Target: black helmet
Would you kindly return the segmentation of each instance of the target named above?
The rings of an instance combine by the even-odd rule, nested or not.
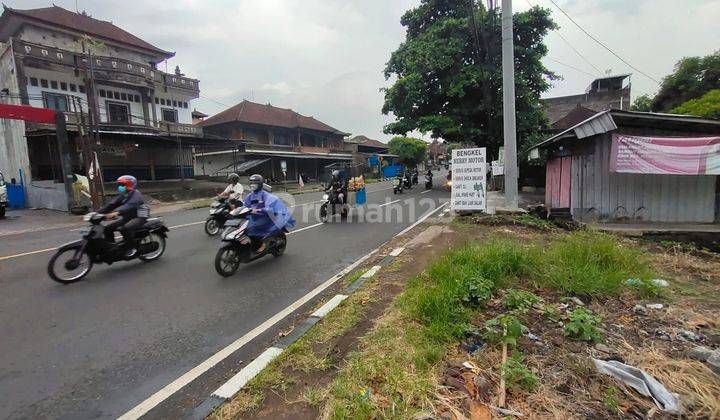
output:
[[[232,183],[236,183],[239,182],[240,177],[239,176],[237,173],[230,173],[228,176],[228,182]]]
[[[249,179],[249,183],[252,191],[259,191],[263,188],[264,182],[262,175],[258,174],[253,174]]]

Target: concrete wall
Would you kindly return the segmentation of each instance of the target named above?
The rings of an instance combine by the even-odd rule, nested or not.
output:
[[[64,188],[64,184],[51,181],[33,181],[26,184],[26,191],[29,207],[42,208],[67,211],[68,207],[67,199]]]
[[[669,175],[617,173],[609,171],[611,144],[610,134],[606,133],[581,140],[588,146],[572,152],[571,211],[575,219],[586,221],[630,220],[654,222],[686,222],[713,223],[715,219],[716,184],[718,176],[702,175]]]
[[[5,178],[8,183],[12,177],[20,181],[19,172],[22,168],[25,180],[30,179],[30,167],[27,142],[25,136],[25,122],[18,120],[0,119],[0,169],[4,174]],[[19,87],[17,83],[15,62],[9,44],[0,44],[0,90],[7,88],[11,95],[19,95]],[[21,101],[18,97],[12,98],[5,96],[0,96],[0,101],[4,103],[20,105]]]

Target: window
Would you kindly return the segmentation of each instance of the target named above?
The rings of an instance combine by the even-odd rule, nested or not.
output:
[[[177,117],[177,110],[169,109],[164,109],[166,108],[162,109],[162,120],[166,122],[171,122],[176,123],[178,118]]]
[[[50,81],[50,85],[52,89],[58,89],[58,85],[57,81]]]
[[[38,80],[39,79],[32,77],[31,76],[30,81],[31,86],[38,86]]]
[[[166,105],[165,99],[163,98],[160,99],[160,104],[162,105]]]
[[[159,98],[155,97],[154,100],[156,105],[159,104]]]
[[[120,94],[120,99],[124,101],[125,101],[129,100],[127,98],[127,94],[123,92],[123,93]]]
[[[63,82],[60,82],[60,89],[64,91],[67,91],[68,90],[67,83]]]
[[[114,98],[114,99],[119,100],[120,100],[121,97],[119,92],[113,92]]]
[[[130,114],[128,105],[120,103],[109,102],[107,105],[108,122],[112,124],[129,124],[129,118]]]
[[[99,92],[99,96],[104,98],[105,96],[106,98],[106,91],[104,89],[100,89]]]
[[[41,87],[46,88],[48,88],[49,87],[48,82],[46,79],[40,79]]]
[[[177,107],[177,103],[174,99],[172,102],[172,106],[175,107]]]
[[[44,106],[47,108],[58,111],[69,111],[68,103],[68,99],[66,95],[43,92]]]
[[[183,108],[187,109],[188,108],[188,104],[187,102],[183,102]]]
[[[80,93],[84,93],[86,92],[85,87],[84,85],[78,85],[78,90]]]
[[[75,92],[77,91],[77,86],[75,84],[71,83],[69,85],[70,91]]]
[[[138,103],[142,102],[141,101],[140,95],[134,95],[134,101]]]

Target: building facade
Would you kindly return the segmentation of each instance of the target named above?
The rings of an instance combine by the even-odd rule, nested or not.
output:
[[[574,219],[587,222],[608,221],[684,223],[720,223],[720,121],[690,116],[609,110],[599,113],[555,135],[536,146],[547,153],[545,198],[546,206],[551,212],[569,212]],[[623,148],[618,141],[638,136],[639,144]]]
[[[300,174],[304,174],[307,179],[320,179],[324,174],[324,168],[334,163],[353,161],[353,154],[344,148],[344,139],[348,134],[338,130],[314,118],[302,115],[290,109],[280,108],[267,104],[260,104],[248,101],[244,101],[230,108],[204,120],[198,124],[202,128],[206,138],[230,139],[244,145],[240,152],[234,149],[206,152],[201,148],[196,149],[195,162],[195,172],[208,176],[224,176],[232,172],[244,175],[259,173],[267,178],[277,182],[288,181],[297,181]]]
[[[144,180],[174,179],[192,176],[193,172],[191,145],[202,136],[202,128],[192,124],[191,101],[199,97],[199,80],[182,75],[179,68],[169,72],[162,71],[163,63],[175,54],[156,47],[109,22],[100,20],[83,13],[75,13],[56,6],[22,11],[5,7],[0,18],[0,103],[48,108],[65,114],[73,169],[78,174],[85,174],[90,160],[85,155],[95,155],[104,181],[111,181],[121,174],[128,173]],[[61,193],[63,179],[54,125],[26,123],[22,120],[0,120],[0,167],[14,178],[23,172],[29,205],[47,207],[41,198]],[[93,141],[81,140],[87,134]]]
[[[631,102],[631,91],[630,74],[621,74],[623,75],[610,76],[593,80],[584,93],[580,94],[549,98],[542,99],[542,103],[549,121],[552,126],[577,108],[580,107],[597,112],[610,109],[629,110]]]

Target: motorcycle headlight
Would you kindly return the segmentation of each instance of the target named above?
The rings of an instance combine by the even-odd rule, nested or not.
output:
[[[324,194],[322,198],[324,199],[322,200],[327,200],[329,199],[329,195],[328,194]]]

